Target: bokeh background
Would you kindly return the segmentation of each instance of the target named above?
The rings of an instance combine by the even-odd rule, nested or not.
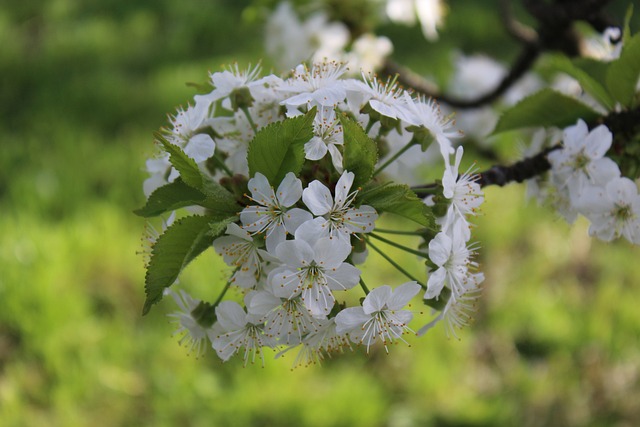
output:
[[[0,426],[387,426],[640,426],[640,251],[625,242],[606,244],[588,239],[584,222],[571,227],[547,209],[525,202],[523,186],[487,189],[483,215],[476,220],[485,287],[474,325],[460,333],[460,340],[447,338],[441,326],[422,338],[408,337],[409,346],[393,346],[388,354],[376,347],[367,358],[360,349],[316,366],[291,370],[291,357],[243,367],[240,360],[222,364],[212,352],[199,359],[189,356],[172,335],[174,328],[166,316],[176,307],[167,299],[142,318],[144,272],[141,239],[146,224],[131,211],[143,204],[144,160],[154,152],[152,132],[166,123],[166,115],[191,98],[195,91],[184,83],[206,81],[208,73],[236,60],[242,67],[261,59],[268,70],[270,66],[262,51],[262,29],[255,9],[238,0],[69,0],[25,1],[1,0],[0,7]],[[416,28],[387,27],[382,30],[396,41],[394,57],[441,82],[450,73],[452,48],[469,53],[483,49],[508,61],[518,49],[501,27],[495,2],[452,1],[440,43],[428,44]],[[187,269],[180,282],[198,297],[212,299],[228,271],[210,250]],[[404,280],[372,258],[364,273],[367,283],[400,283]],[[496,153],[503,159],[518,152],[517,144],[511,139],[499,142]],[[616,11],[622,15],[626,6],[622,1]],[[417,260],[410,268],[420,270]]]

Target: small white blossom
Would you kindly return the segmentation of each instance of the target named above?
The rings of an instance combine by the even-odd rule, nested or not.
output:
[[[252,196],[248,198],[257,205],[251,205],[241,211],[240,218],[243,224],[243,228],[253,234],[261,233],[265,234],[267,250],[273,253],[278,244],[285,241],[287,233],[294,233],[299,225],[313,218],[310,213],[299,208],[292,208],[302,196],[302,183],[293,173],[289,172],[280,184],[276,193],[271,186],[266,177],[259,172],[247,183]]]
[[[304,65],[299,65],[295,70],[292,78],[286,81],[285,85],[281,86],[279,90],[292,95],[280,103],[291,109],[294,109],[302,105],[319,105],[325,107],[335,107],[338,103],[343,101],[346,95],[343,82],[340,78],[346,71],[345,65],[335,62],[324,62],[314,64],[310,70]]]
[[[221,255],[226,263],[237,268],[237,270],[231,279],[233,283],[243,288],[250,288],[255,287],[263,272],[263,261],[272,259],[267,252],[262,250],[249,233],[234,223],[227,225],[226,236],[222,236],[213,241],[213,245],[217,253]]]
[[[259,317],[248,313],[235,301],[222,301],[215,309],[217,321],[214,328],[209,333],[209,337],[212,343],[212,347],[223,361],[227,361],[230,357],[244,349],[243,357],[245,365],[250,359],[253,364],[257,355],[261,357],[264,365],[263,347],[276,347],[276,341],[264,334],[263,325]],[[245,298],[245,304],[249,305],[254,294],[250,293]]]
[[[343,131],[338,119],[333,108],[321,107],[318,111],[314,119],[314,135],[311,140],[304,144],[305,157],[310,160],[319,160],[325,157],[328,151],[331,156],[334,167],[340,172],[342,172],[342,166],[343,158],[338,146],[343,146]]]
[[[640,245],[640,198],[636,184],[631,180],[625,177],[611,179],[604,187],[593,186],[585,190],[582,196],[576,204],[578,208],[591,222],[589,233],[605,241],[609,241],[623,236],[632,243]]]
[[[402,340],[401,335],[410,330],[408,324],[414,316],[411,312],[403,309],[422,288],[415,282],[407,282],[394,289],[386,285],[373,289],[365,298],[361,307],[352,307],[342,310],[336,317],[336,330],[338,334],[348,333],[352,342],[365,345],[368,352],[371,345],[380,340],[388,351],[387,345],[398,339]]]
[[[316,180],[310,183],[304,190],[302,194],[302,200],[313,214],[319,216],[313,223],[308,223],[302,226],[315,228],[320,236],[336,237],[350,243],[350,234],[359,233],[368,233],[372,231],[378,216],[374,208],[365,204],[357,208],[351,206],[357,194],[357,190],[350,192],[355,176],[353,172],[344,171],[337,183],[335,189],[335,200],[330,191],[322,182]]]
[[[444,286],[448,285],[452,293],[452,298],[456,298],[466,293],[467,289],[468,279],[473,270],[477,269],[478,265],[472,258],[475,252],[468,246],[464,237],[465,234],[464,225],[459,223],[452,230],[451,236],[447,233],[443,232],[438,233],[429,243],[429,257],[432,262],[438,266],[436,270],[430,273],[427,284],[427,289],[424,298],[429,299],[437,298],[440,294]]]
[[[207,346],[207,336],[211,328],[206,328],[199,324],[193,316],[192,312],[198,307],[201,301],[192,297],[182,289],[177,293],[166,287],[164,294],[172,297],[180,309],[180,310],[167,315],[177,323],[178,328],[174,334],[182,336],[179,343],[185,345],[190,353],[193,352],[198,357],[204,354]]]
[[[269,275],[268,280],[276,293],[290,298],[300,295],[303,302],[312,315],[321,318],[327,316],[336,302],[332,291],[352,289],[358,282],[360,277],[360,270],[345,261],[351,251],[351,246],[340,239],[322,238],[316,240],[314,236],[306,236],[303,230],[298,230],[295,239],[286,241],[278,245],[275,252],[278,258],[283,264],[272,271]]]
[[[584,188],[594,184],[604,185],[613,178],[620,176],[619,168],[611,159],[604,157],[612,142],[612,134],[606,126],[601,125],[590,131],[584,121],[579,120],[577,124],[566,128],[563,133],[563,147],[548,154],[548,159],[552,167],[552,181],[561,189],[566,186],[573,202],[580,197]]]

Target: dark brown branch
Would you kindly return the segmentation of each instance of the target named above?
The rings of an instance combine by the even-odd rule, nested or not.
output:
[[[510,166],[496,165],[485,171],[480,173],[477,182],[481,187],[492,185],[503,186],[511,182],[516,182],[520,183],[539,175],[549,170],[551,166],[547,159],[547,155],[552,151],[562,147],[559,144],[546,149],[534,156],[526,158]]]

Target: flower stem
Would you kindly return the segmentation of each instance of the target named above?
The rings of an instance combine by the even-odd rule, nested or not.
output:
[[[394,261],[380,249],[373,244],[369,239],[365,237],[365,240],[370,247],[384,258],[394,267],[400,272],[408,278],[418,283],[423,289],[427,289],[426,285],[416,278],[410,273]]]
[[[410,148],[414,145],[416,145],[416,140],[412,139],[403,147],[385,162],[374,171],[373,175],[374,177],[388,166],[394,161],[407,151]]]
[[[233,176],[233,173],[222,160],[218,157],[214,155],[212,158],[216,165],[217,166],[221,168],[229,177]]]
[[[364,282],[362,278],[360,278],[359,282],[361,287],[366,295],[367,295],[371,292],[370,291]]]
[[[370,233],[369,236],[388,244],[395,247],[423,258],[428,259],[430,257],[425,253],[419,251],[399,244],[395,242],[380,236],[374,233]]]
[[[419,230],[413,231],[389,230],[391,229],[374,228],[378,232],[390,234],[403,235],[421,236],[424,235],[424,232]]]
[[[218,297],[216,301],[212,305],[214,308],[218,306],[219,302],[220,303],[233,282],[233,276],[237,273],[240,268],[241,267],[237,267],[233,272],[230,279],[227,282],[221,293]]]
[[[248,109],[248,107],[241,107],[241,109],[247,118],[254,132],[254,134],[257,134],[258,130],[257,126],[253,120],[250,113]]]

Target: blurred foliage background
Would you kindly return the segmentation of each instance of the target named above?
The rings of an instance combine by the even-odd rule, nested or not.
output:
[[[197,360],[178,345],[166,315],[176,307],[168,299],[142,318],[144,270],[140,252],[144,221],[131,213],[142,204],[143,161],[154,151],[152,132],[166,123],[166,116],[195,93],[184,82],[205,82],[208,73],[234,61],[246,66],[262,57],[261,28],[246,1],[89,0],[1,1],[0,6],[0,335],[0,426],[392,426],[640,426],[640,287],[637,261],[640,251],[624,242],[606,244],[588,239],[584,222],[571,228],[546,209],[525,202],[523,187],[487,190],[483,216],[477,219],[482,267],[487,277],[475,324],[460,334],[460,340],[447,338],[441,326],[422,338],[407,337],[411,347],[395,345],[388,354],[376,347],[367,358],[360,349],[317,366],[290,371],[292,356],[244,368],[237,360],[223,365],[212,352]],[[424,42],[418,28],[384,28],[396,41],[396,57],[424,73],[443,80],[451,70],[450,57],[453,48],[469,53],[482,49],[508,60],[518,47],[507,38],[499,22],[495,2],[450,1],[450,13],[438,44]],[[210,250],[188,268],[180,282],[197,296],[211,299],[228,271]],[[373,256],[364,274],[367,283],[396,284],[404,281]],[[503,152],[518,152],[513,140]]]

